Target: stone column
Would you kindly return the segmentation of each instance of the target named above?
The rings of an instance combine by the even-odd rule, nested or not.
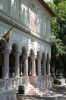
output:
[[[46,75],[46,59],[45,57],[43,61],[44,65],[43,68],[44,66],[43,70],[44,69],[43,73],[44,71],[44,75]]]
[[[13,54],[15,54],[15,77],[19,77],[19,57],[21,53],[17,51]]]
[[[36,72],[35,61],[35,56],[31,56],[32,64],[32,76],[36,76]]]
[[[25,54],[24,63],[24,72],[25,76],[28,76],[28,56],[29,55]]]
[[[36,58],[38,59],[38,74],[40,77],[41,73],[41,57]]]
[[[47,65],[47,74],[50,75],[50,58],[48,58]]]
[[[20,57],[20,77],[22,77],[22,57]]]
[[[3,78],[9,78],[9,53],[12,51],[8,49],[6,49],[3,51],[4,55],[4,65],[3,74]]]

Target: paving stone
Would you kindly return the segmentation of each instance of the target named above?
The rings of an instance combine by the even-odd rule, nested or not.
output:
[[[43,97],[37,96],[26,96],[26,100],[66,100],[66,85],[64,86],[59,86],[55,89],[50,89],[52,90],[47,91],[47,94],[42,96]]]

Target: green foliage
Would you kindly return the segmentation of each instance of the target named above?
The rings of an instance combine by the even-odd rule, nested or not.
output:
[[[54,84],[58,84],[59,79],[55,76],[53,76],[53,82]]]
[[[57,5],[61,2],[65,2],[66,0],[53,0],[54,4]]]
[[[56,6],[56,11],[58,19],[61,21],[66,21],[66,15],[65,17],[66,13],[66,1],[64,2],[59,3],[57,7]]]
[[[63,76],[59,76],[56,78],[61,79],[63,78]]]
[[[54,63],[58,64],[55,62],[58,62],[62,61],[63,65],[66,66],[66,59],[65,61],[66,57],[65,54],[66,56],[66,0],[53,0],[53,2],[47,2],[47,3],[52,10],[53,10],[56,15],[56,17],[52,18],[51,21],[51,31],[52,31],[51,35],[55,35],[56,37],[57,38],[53,40],[55,41],[52,41],[51,50],[51,64],[54,65],[56,64]],[[60,56],[60,59],[57,61],[56,58],[56,56],[57,52]],[[60,64],[56,65],[59,66],[59,65]],[[66,69],[65,66],[64,69]]]
[[[55,39],[52,43],[52,47],[53,45],[52,49],[53,48],[53,46],[56,51],[56,53],[59,53],[61,55],[65,54],[65,48],[63,43],[62,40],[58,39]]]
[[[18,88],[18,93],[20,94],[24,94],[25,90],[23,85],[20,85]]]
[[[57,53],[61,56],[65,54],[66,52],[65,53],[65,48],[63,42],[59,39],[54,39],[56,40],[52,41],[51,50],[51,61],[52,63],[56,62],[56,55]]]

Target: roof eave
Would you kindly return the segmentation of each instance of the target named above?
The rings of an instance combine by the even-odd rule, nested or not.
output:
[[[53,17],[57,16],[55,14],[45,2],[44,0],[38,0],[43,7],[50,13],[52,17]]]

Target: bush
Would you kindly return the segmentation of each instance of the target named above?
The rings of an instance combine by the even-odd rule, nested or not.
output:
[[[25,90],[23,85],[20,85],[18,88],[18,93],[20,94],[24,94]]]
[[[61,79],[63,78],[63,76],[59,76],[56,78]]]
[[[59,79],[55,76],[53,76],[53,82],[54,84],[58,84]]]

